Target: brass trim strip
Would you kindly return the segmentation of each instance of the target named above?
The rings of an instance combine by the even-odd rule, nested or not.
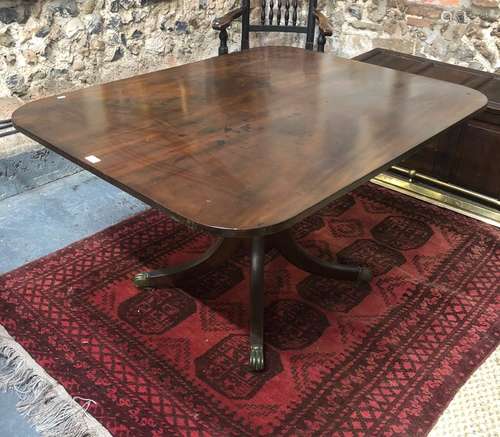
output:
[[[438,189],[425,186],[384,173],[382,173],[371,180],[373,183],[430,203],[476,219],[500,228],[500,211],[458,196]]]
[[[409,182],[413,182],[414,179],[419,180],[427,184],[434,185],[440,188],[462,194],[482,202],[488,203],[500,209],[500,200],[489,196],[478,193],[474,191],[463,188],[463,187],[445,182],[433,177],[428,176],[424,174],[419,173],[414,170],[410,170],[399,166],[392,166],[391,170],[402,174],[409,178]]]

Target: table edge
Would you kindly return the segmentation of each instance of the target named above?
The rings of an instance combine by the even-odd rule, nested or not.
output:
[[[248,237],[272,234],[289,228],[300,221],[321,209],[336,199],[349,192],[385,170],[398,161],[407,157],[418,151],[421,147],[443,132],[452,128],[468,119],[473,117],[487,107],[488,99],[482,92],[460,84],[454,84],[434,78],[425,78],[426,80],[443,82],[455,87],[461,87],[472,93],[482,97],[483,104],[480,108],[452,124],[442,131],[428,138],[422,143],[415,145],[402,154],[358,179],[342,189],[328,196],[316,204],[309,207],[289,218],[275,223],[252,227],[232,228],[197,222],[183,216],[152,200],[129,187],[107,176],[92,165],[71,156],[56,146],[42,139],[20,126],[16,119],[19,114],[28,107],[41,101],[61,95],[75,93],[96,87],[105,86],[110,83],[118,83],[122,81],[158,72],[177,68],[181,68],[187,64],[170,67],[106,83],[94,85],[65,93],[56,94],[26,103],[14,111],[11,118],[15,129],[84,169],[142,201],[150,206],[165,212],[176,221],[205,230],[211,233],[225,237]],[[285,49],[289,51],[301,51],[305,49],[294,47],[277,45],[273,46],[257,47],[249,50],[256,51],[274,49]],[[343,58],[332,54],[327,54],[342,61],[351,62],[358,62],[369,67],[378,68],[388,68],[381,66],[373,66],[354,59]],[[242,52],[234,52],[224,56],[238,56]],[[209,58],[188,64],[190,65],[203,62]],[[423,77],[412,73],[400,72],[414,76]],[[317,54],[323,56],[326,54]]]
[[[173,219],[190,227],[195,227],[223,237],[246,238],[273,234],[288,229],[303,219],[313,214],[326,206],[333,201],[356,188],[392,166],[396,162],[409,156],[416,152],[427,143],[442,133],[473,117],[487,107],[488,99],[483,93],[464,86],[468,89],[483,96],[484,103],[480,108],[429,138],[424,142],[414,146],[404,153],[356,180],[352,183],[292,217],[272,224],[248,228],[229,228],[196,222],[189,219],[148,198],[129,187],[105,175],[96,168],[69,155],[55,146],[45,141],[16,124],[15,114],[29,103],[22,106],[13,113],[12,120],[15,129],[53,151],[114,186],[153,207],[167,213]]]

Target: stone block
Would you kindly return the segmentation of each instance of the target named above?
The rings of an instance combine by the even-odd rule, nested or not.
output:
[[[368,21],[354,21],[348,24],[357,29],[367,30],[375,32],[380,32],[382,29],[382,25],[377,23],[373,23]]]
[[[406,5],[406,13],[409,15],[417,16],[435,19],[439,19],[441,15],[443,9],[435,6],[424,4],[415,4],[411,3]]]
[[[421,5],[432,5],[443,8],[448,8],[452,7],[457,8],[461,5],[461,0],[404,0],[406,4]]]
[[[217,16],[221,16],[235,6],[235,0],[175,0],[57,0],[29,2],[17,0],[0,1],[0,95],[17,96],[28,99],[80,88],[84,85],[124,78],[128,76],[206,58],[217,54],[218,36],[211,28],[211,22]],[[431,51],[437,55],[453,51],[455,33],[447,31],[447,26],[459,23],[468,24],[476,18],[481,22],[478,32],[464,34],[461,43],[474,50],[474,59],[455,57],[454,62],[468,64],[480,62],[485,70],[494,71],[500,67],[500,60],[498,35],[490,30],[497,27],[500,11],[497,0],[346,0],[339,2],[324,2],[320,5],[334,26],[334,37],[328,39],[326,50],[351,56],[373,46],[374,33],[383,38],[384,44],[403,48],[420,43],[429,45],[431,36],[446,32],[444,47],[436,47]],[[251,46],[275,44],[303,46],[303,38],[291,34],[252,34]],[[237,21],[229,31],[230,51],[238,50],[241,26]],[[484,41],[493,53],[486,58],[480,51],[482,44],[473,49],[476,40]],[[258,1],[250,14],[253,24],[261,21]],[[305,21],[305,11],[298,19]]]
[[[375,38],[373,42],[373,46],[386,49],[398,51],[404,53],[412,53],[414,44],[412,40],[405,39],[383,38]]]
[[[8,8],[0,8],[0,22],[4,24],[9,24],[16,21],[18,17],[16,9],[11,7],[6,7]]]
[[[499,8],[500,6],[499,1],[497,0],[472,0],[472,5],[477,6],[475,7],[490,8]]]
[[[435,24],[435,20],[427,18],[414,16],[410,15],[406,17],[406,21],[409,26],[425,28],[429,28],[433,26]]]
[[[66,159],[44,147],[39,146],[31,150],[6,157],[0,159],[0,200],[11,197],[26,191],[49,183],[66,176],[82,171],[80,167],[72,163]]]
[[[0,138],[0,200],[16,195],[68,175],[81,171],[81,168],[20,133]],[[24,103],[18,98],[0,98],[0,120],[10,119],[14,111]]]
[[[500,18],[500,5],[499,0],[472,0],[471,11],[471,15],[479,17],[483,20],[487,22],[492,23],[496,21]]]
[[[1,159],[31,150],[35,150],[41,148],[40,145],[22,134],[16,134],[0,138],[0,159]],[[5,97],[0,99],[0,120],[10,119],[14,111],[23,104],[21,99],[14,97]]]

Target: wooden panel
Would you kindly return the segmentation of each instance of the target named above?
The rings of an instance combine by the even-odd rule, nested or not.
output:
[[[500,77],[498,74],[492,77],[491,77],[480,86],[477,87],[477,89],[487,95],[489,102],[485,112],[490,112],[497,115],[496,120],[496,124],[500,125]]]
[[[461,70],[457,69],[452,66],[445,66],[433,63],[432,67],[418,74],[428,77],[447,81],[448,82],[456,83],[462,85],[466,85],[466,86],[476,78],[476,76],[473,72]]]
[[[402,166],[409,169],[418,169],[419,173],[429,174],[433,174],[435,156],[438,149],[438,141],[436,140],[423,145],[418,151],[407,158],[402,160],[398,165]]]
[[[456,143],[455,152],[451,158],[451,167],[452,171],[449,180],[450,182],[479,192],[500,199],[500,127],[488,125],[478,122],[472,121],[467,123],[460,138]]]
[[[374,52],[371,56],[367,55],[363,57],[363,54],[355,59],[362,60],[369,63],[373,65],[377,65],[402,71],[407,71],[419,64],[420,62],[416,60],[409,58],[392,54],[393,53],[377,50],[379,51]]]
[[[353,61],[291,47],[266,47],[233,54],[76,91],[62,98],[52,97],[27,104],[13,114],[16,128],[120,187],[181,219],[226,235],[269,233],[285,228],[371,177],[422,143],[482,108],[487,103],[484,95],[466,88]],[[95,156],[101,161],[92,163],[88,156]]]
[[[451,158],[454,153],[453,141],[450,140],[456,136],[456,128],[452,128],[441,134],[428,142],[415,153],[408,158],[401,161],[400,165],[406,168],[416,170],[421,173],[433,176],[444,181],[448,181],[451,173]]]
[[[489,101],[486,109],[489,111],[500,111],[500,77],[495,74],[481,71],[415,56],[384,49],[377,48],[353,58],[357,60],[398,70],[410,72],[454,83],[465,85],[482,92],[488,97]]]
[[[492,74],[425,59],[382,49],[375,49],[356,58],[372,64],[384,66],[398,70],[411,72],[424,76],[464,85],[479,90],[487,95],[489,99],[487,107],[473,117],[476,122],[468,124],[466,128],[457,127],[435,139],[412,156],[401,162],[402,166],[483,194],[499,197],[500,183],[500,172],[497,167],[500,160],[500,77]],[[444,111],[447,104],[443,102],[442,107]]]

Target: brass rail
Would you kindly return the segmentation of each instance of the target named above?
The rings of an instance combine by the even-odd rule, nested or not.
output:
[[[391,189],[418,199],[459,213],[482,221],[500,228],[500,212],[498,200],[455,185],[446,183],[437,179],[400,167],[393,168],[393,171],[380,174],[370,181],[376,184]],[[465,197],[466,194],[469,198]]]
[[[410,183],[414,180],[421,181],[427,184],[439,187],[471,198],[480,202],[486,203],[500,209],[500,200],[471,190],[466,189],[457,185],[451,184],[429,176],[419,173],[414,170],[410,170],[399,166],[392,166],[391,170],[404,175],[408,177]]]

